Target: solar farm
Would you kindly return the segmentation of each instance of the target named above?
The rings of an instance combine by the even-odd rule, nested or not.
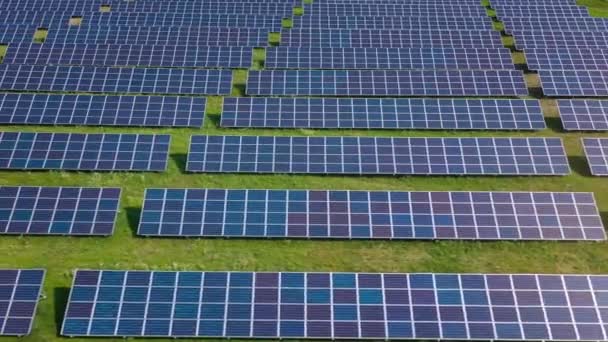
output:
[[[608,216],[608,8],[606,0],[257,0],[0,0],[0,210],[0,338],[9,341],[85,341],[222,339],[608,341],[608,252],[606,248]]]

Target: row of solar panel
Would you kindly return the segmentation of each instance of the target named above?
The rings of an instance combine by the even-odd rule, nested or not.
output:
[[[449,129],[539,130],[546,128],[540,104],[537,100],[451,99],[437,99],[293,98],[224,98],[220,126],[225,127],[352,129]],[[157,96],[103,96],[79,95],[24,94],[0,94],[0,124],[25,125],[79,125],[112,126],[183,127],[199,127],[203,125],[206,99],[200,98]],[[564,129],[570,131],[608,131],[608,101],[588,100],[558,100],[558,106]]]
[[[158,12],[182,14],[189,13],[204,14],[242,14],[275,15],[290,16],[293,12],[295,5],[290,3],[257,3],[249,2],[199,2],[179,3],[175,2],[157,3],[151,3],[140,5],[125,2],[110,4],[104,4],[100,2],[70,2],[48,3],[41,6],[33,5],[28,8],[33,8],[37,11],[42,11],[81,15],[89,13],[95,13],[100,11],[123,12]],[[27,7],[21,4],[7,7],[5,11],[20,11]]]
[[[501,19],[504,25],[504,29],[506,33],[511,34],[515,31],[604,31],[608,30],[608,21],[602,18],[584,17],[577,17],[573,18],[569,17],[548,17],[544,18],[522,17],[506,17]]]
[[[385,239],[389,240],[422,239],[501,240],[606,240],[604,228],[592,193],[504,192],[410,192],[364,191],[278,190],[169,189],[146,189],[138,231],[141,236],[216,237],[334,239]],[[0,234],[15,235],[83,235],[106,236],[113,234],[120,198],[120,188],[32,187],[1,186],[0,194]]]
[[[510,52],[506,49],[423,48],[414,49],[396,48],[319,48],[275,47],[266,49],[265,68],[323,69],[441,69],[448,70],[513,69]],[[107,45],[85,44],[41,44],[24,43],[9,45],[3,63],[14,64],[36,64],[118,66],[140,66],[228,68],[250,68],[253,62],[253,49],[232,47],[200,47],[149,45]]]

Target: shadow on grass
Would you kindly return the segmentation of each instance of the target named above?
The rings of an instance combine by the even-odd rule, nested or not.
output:
[[[70,290],[68,287],[58,287],[54,289],[54,314],[55,322],[57,329],[56,334],[60,337],[62,323],[67,306]]]
[[[604,212],[600,212],[600,217],[603,223],[604,227],[608,227],[608,211],[602,211]]]
[[[142,208],[138,207],[126,207],[125,210],[127,217],[128,226],[132,233],[132,236],[136,237],[139,223],[139,221],[141,214]]]
[[[550,129],[555,132],[558,133],[564,133],[563,128],[561,120],[559,117],[545,117],[545,121],[548,129]]]
[[[171,155],[170,153],[170,158],[175,162],[178,167],[179,171],[182,173],[184,173],[186,169],[187,159],[187,154],[183,153],[172,153]]]
[[[244,83],[237,83],[233,85],[233,87],[231,95],[234,96],[245,96],[246,94],[246,84]]]
[[[586,158],[583,156],[569,156],[568,161],[573,172],[577,173],[582,176],[588,177],[592,176],[592,175],[588,166]]]
[[[220,127],[221,119],[221,114],[207,114],[207,122],[212,124],[214,127],[218,128]]]
[[[538,86],[540,87],[530,87],[528,88],[529,96],[539,99],[545,98],[542,88],[542,87]]]

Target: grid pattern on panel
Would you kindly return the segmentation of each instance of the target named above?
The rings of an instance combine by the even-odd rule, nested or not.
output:
[[[376,129],[462,129],[537,130],[546,128],[539,101],[534,100],[503,100],[485,99],[481,100],[463,99],[357,99],[341,98],[337,99],[325,98],[320,99],[302,98],[224,98],[221,120],[221,127],[300,128]]]
[[[99,2],[64,1],[16,1],[6,4],[3,3],[3,11],[18,11],[26,9],[29,9],[33,11],[44,12],[61,12],[65,14],[95,12],[99,11],[101,3]]]
[[[227,68],[249,68],[252,64],[253,49],[249,48],[229,47],[197,47],[153,45],[107,45],[85,44],[30,44],[10,45],[2,63],[17,64],[37,64],[109,66],[141,66],[182,67]]]
[[[204,94],[213,95],[230,94],[231,90],[232,72],[227,70],[176,69],[140,68],[119,68],[80,66],[17,65],[2,64],[0,68],[0,89],[7,90],[54,91],[75,91],[84,92],[156,94],[191,94],[200,95]]]
[[[556,17],[579,18],[586,18],[590,17],[588,10],[584,7],[573,6],[563,7],[552,5],[548,6],[544,5],[522,5],[520,4],[513,7],[505,7],[497,9],[496,14],[499,19],[506,17],[506,18],[513,17]]]
[[[398,69],[463,70],[514,69],[510,53],[507,49],[480,49],[436,48],[416,49],[394,48],[346,48],[279,47],[266,49],[265,68],[315,69]]]
[[[30,25],[11,25],[7,26],[0,27],[0,44],[4,44],[25,42],[29,42],[33,41],[35,32],[37,27]]]
[[[10,15],[5,15],[0,18],[0,24],[28,25],[32,25],[46,26],[52,24],[66,24],[71,16],[71,14],[64,12],[43,12],[28,10],[23,10],[24,7],[20,7],[19,9],[10,11]],[[32,30],[32,38],[34,32]]]
[[[159,45],[208,46],[262,47],[267,46],[270,29],[260,28],[209,27],[182,27],[144,26],[89,26],[85,25],[74,28],[67,27],[52,29],[49,33],[45,41],[51,43],[98,44]]]
[[[608,70],[608,49],[598,49],[574,48],[570,49],[540,48],[535,49],[525,49],[526,62],[530,70]]]
[[[588,100],[558,100],[558,105],[561,121],[564,129],[568,131],[604,131],[608,130],[608,101]]]
[[[449,47],[456,47],[473,49],[480,48],[503,48],[499,34],[495,31],[487,30],[463,31],[431,30],[416,31],[402,30],[340,30],[307,28],[301,29],[295,28],[288,30],[282,30],[281,35],[281,45],[296,47],[304,46],[317,47],[349,48],[363,47],[402,48]]]
[[[118,134],[45,133],[5,132],[0,132],[0,169],[31,170],[79,170],[102,171],[162,171],[166,169],[169,149],[170,135]]]
[[[120,188],[84,188],[52,187],[19,187],[1,186],[0,191],[0,234],[53,235],[112,235],[120,197]]]
[[[271,95],[352,96],[391,96],[404,95],[427,96],[510,96],[527,95],[528,91],[521,71],[513,70],[448,71],[434,70],[371,70],[367,71],[355,70],[267,70],[265,71],[249,71],[246,91],[248,95]]]
[[[206,102],[205,98],[147,96],[101,96],[77,95],[24,94],[8,93],[0,95],[0,124],[33,125],[81,125],[104,126],[143,126],[166,127],[201,127],[203,124]]]
[[[537,30],[541,31],[546,30],[573,31],[604,31],[608,30],[608,23],[605,19],[588,17],[582,18],[554,17],[543,18],[527,17],[510,17],[501,19],[505,25],[505,31],[510,32],[517,30],[533,31]]]
[[[290,3],[272,3],[246,2],[198,2],[193,1],[189,2],[146,2],[133,4],[131,3],[116,3],[111,6],[111,12],[116,13],[143,12],[156,12],[182,14],[194,14],[199,15],[222,14],[279,15],[290,16],[293,12],[294,5]]]
[[[543,70],[539,70],[539,74],[544,94],[550,96],[578,96],[597,97],[608,96],[608,70]]]
[[[582,141],[585,153],[592,175],[599,176],[608,176],[608,138],[583,138]]]
[[[479,30],[492,28],[491,22],[487,20],[479,20],[479,18],[469,17],[460,18],[458,17],[407,17],[385,16],[297,16],[293,18],[293,27],[300,28],[353,29],[388,29],[411,30],[432,30],[441,27],[449,27],[455,30]]]
[[[524,340],[602,340],[606,338],[600,315],[607,307],[608,277],[600,275],[471,274],[291,273],[233,272],[184,272],[77,270],[72,288],[61,333],[65,336],[125,336],[257,338],[360,339]]]
[[[38,301],[40,296],[44,279],[45,271],[36,269],[0,269],[0,306],[2,309],[0,312],[0,335],[19,336],[28,335],[31,331]]]
[[[320,5],[304,5],[304,15],[317,16],[325,15],[330,16],[385,16],[416,17],[441,17],[445,16],[452,17],[466,17],[479,16],[481,20],[487,20],[483,7],[478,5],[472,6],[414,6],[398,4],[384,4],[380,5],[370,4],[324,4]]]
[[[579,48],[586,49],[584,48],[604,49],[608,44],[608,32],[596,31],[514,31],[513,34],[515,38],[515,44],[517,48],[526,50],[532,48],[569,48],[567,49]]]
[[[171,189],[147,189],[138,231],[138,235],[194,237],[200,236],[265,238],[406,239],[561,240],[606,240],[604,229],[592,193],[466,192],[419,192],[272,190]]]
[[[193,135],[191,141],[186,170],[190,172],[247,173],[297,173],[320,174],[373,174],[478,175],[564,175],[570,172],[562,141],[558,138],[396,138],[374,137],[275,137],[253,136],[213,136]]]
[[[282,16],[260,15],[232,14],[201,15],[189,13],[180,14],[176,13],[154,12],[123,12],[117,13],[105,14],[101,16],[95,16],[87,18],[83,21],[83,25],[103,26],[107,25],[122,26],[142,26],[146,25],[163,26],[188,26],[211,27],[235,27],[266,28],[278,31],[282,28]]]

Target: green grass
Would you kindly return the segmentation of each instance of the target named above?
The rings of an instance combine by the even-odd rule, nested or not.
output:
[[[396,242],[364,241],[319,241],[191,239],[154,239],[134,237],[144,189],[151,187],[321,189],[449,191],[454,190],[503,191],[593,191],[606,224],[608,219],[608,193],[605,179],[590,177],[579,140],[583,136],[606,136],[601,134],[565,133],[561,131],[554,100],[543,99],[542,104],[550,128],[537,132],[495,132],[489,131],[467,132],[445,131],[279,130],[223,129],[219,127],[222,97],[209,97],[205,126],[199,129],[164,129],[73,127],[2,127],[6,131],[18,131],[168,133],[172,134],[171,155],[167,171],[162,173],[1,172],[0,177],[4,185],[83,186],[117,186],[123,189],[120,210],[114,235],[106,238],[40,237],[0,237],[0,267],[11,268],[43,267],[47,269],[47,276],[32,335],[22,338],[2,338],[7,341],[41,342],[48,341],[123,341],[123,339],[61,339],[57,335],[74,268],[183,270],[314,271],[409,272],[464,272],[595,273],[608,273],[608,251],[605,243],[408,241]],[[320,136],[325,135],[404,136],[435,136],[458,137],[469,136],[502,137],[515,136],[562,137],[574,172],[564,177],[424,177],[420,176],[376,177],[290,175],[185,174],[184,167],[189,138],[193,134],[286,135]],[[235,70],[233,96],[243,96],[247,70]],[[253,68],[261,68],[265,51],[256,49]],[[599,1],[587,2],[597,8]]]
[[[293,11],[293,15],[296,16],[302,16],[304,13],[304,8],[302,7],[295,7]]]

